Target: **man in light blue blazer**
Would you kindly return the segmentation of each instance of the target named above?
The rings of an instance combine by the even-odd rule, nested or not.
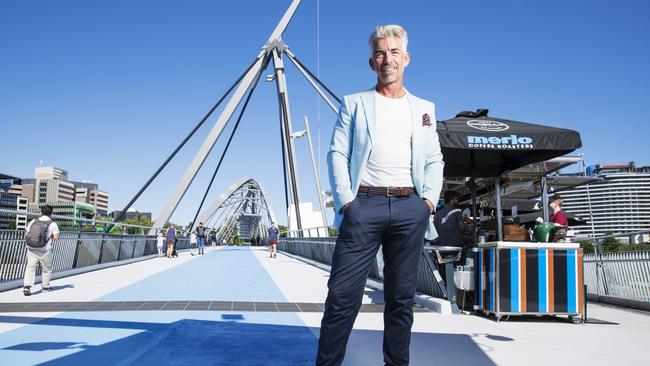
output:
[[[381,245],[384,260],[384,360],[386,365],[408,365],[411,327],[413,320],[412,309],[416,287],[418,266],[425,237],[431,240],[437,236],[431,218],[442,187],[443,163],[436,128],[434,103],[412,96],[404,87],[404,70],[411,60],[407,48],[407,33],[402,27],[395,25],[378,26],[369,39],[371,52],[370,67],[377,75],[377,84],[371,90],[343,97],[328,154],[329,177],[336,209],[335,226],[339,231],[333,258],[324,316],[322,321],[316,365],[340,365],[344,359],[348,338],[360,307],[367,276],[376,254]]]

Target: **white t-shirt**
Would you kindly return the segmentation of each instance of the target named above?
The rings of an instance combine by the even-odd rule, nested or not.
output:
[[[44,250],[52,250],[52,244],[53,240],[52,239],[54,235],[59,235],[60,233],[58,226],[53,220],[48,227],[48,232],[47,234],[49,239],[45,247],[41,248]],[[38,218],[39,221],[45,221],[52,220],[48,217],[43,215]],[[35,220],[33,220],[26,226],[26,232],[29,232],[30,229]],[[40,250],[40,248],[29,248],[32,250]]]
[[[412,172],[412,149],[411,145],[412,135],[412,128],[411,113],[407,97],[395,98],[389,98],[375,92],[375,129],[372,144],[372,149],[369,159],[361,176],[361,185],[373,187],[413,187]]]

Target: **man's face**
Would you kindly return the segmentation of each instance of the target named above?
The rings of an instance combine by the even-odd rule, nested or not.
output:
[[[552,201],[549,203],[549,207],[551,210],[555,210],[556,207],[559,207],[556,201]]]
[[[403,51],[402,46],[402,39],[392,36],[377,40],[374,45],[374,49],[369,61],[371,69],[376,72],[378,84],[383,85],[388,85],[397,82],[403,82],[403,78],[404,70],[410,61],[410,56],[408,52]]]

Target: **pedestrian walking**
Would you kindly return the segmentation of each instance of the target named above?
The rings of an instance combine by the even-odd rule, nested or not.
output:
[[[278,241],[279,235],[279,231],[277,227],[275,222],[272,222],[272,226],[268,229],[268,241],[270,256],[272,258],[276,258],[277,254],[276,252],[276,248]]]
[[[202,222],[200,222],[198,227],[197,228],[196,232],[198,241],[198,254],[203,256],[204,252],[206,236],[206,228],[204,227]]]
[[[190,236],[190,240],[191,254],[193,257],[195,254],[195,249],[197,245],[197,236],[195,231],[193,231]]]
[[[26,228],[25,240],[27,248],[27,264],[24,275],[24,281],[23,294],[26,296],[32,296],[31,287],[34,286],[36,273],[39,266],[41,267],[41,287],[43,292],[47,292],[51,290],[50,283],[53,259],[53,242],[59,239],[60,233],[58,226],[51,218],[53,208],[49,205],[44,205],[41,210],[42,215],[38,218],[31,221]]]
[[[176,255],[175,250],[176,234],[176,230],[174,226],[175,225],[170,225],[168,229],[167,230],[167,251],[166,256],[167,258],[171,258]]]
[[[162,232],[159,232],[157,236],[157,245],[158,257],[162,257],[163,255],[163,247],[165,238]]]

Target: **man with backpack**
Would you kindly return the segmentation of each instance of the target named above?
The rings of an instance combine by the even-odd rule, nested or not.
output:
[[[202,222],[200,222],[199,225],[196,230],[197,235],[198,239],[198,252],[199,256],[204,254],[204,250],[206,237],[206,228],[204,227]]]
[[[41,283],[43,292],[51,291],[50,282],[53,260],[52,249],[52,242],[59,239],[60,232],[57,224],[51,220],[52,210],[52,206],[46,205],[41,210],[42,214],[39,218],[31,221],[26,228],[25,240],[27,248],[27,265],[24,276],[24,285],[23,292],[25,296],[31,296],[31,288],[34,284],[35,280],[36,271],[40,263],[42,270],[42,276]]]

